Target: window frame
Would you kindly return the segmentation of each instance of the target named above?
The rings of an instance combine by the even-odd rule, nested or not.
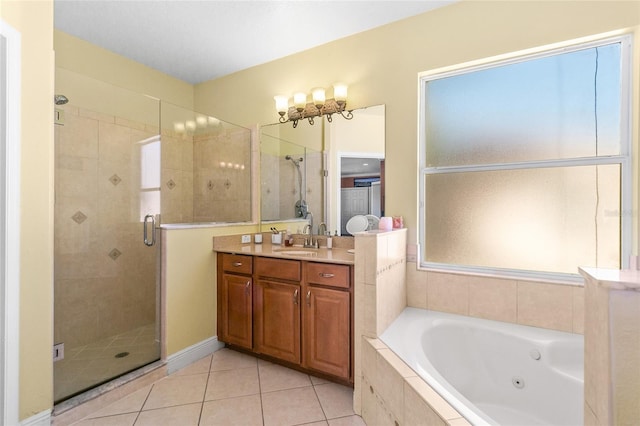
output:
[[[422,269],[519,278],[547,281],[576,283],[583,282],[576,268],[575,274],[501,268],[439,263],[426,261],[420,248],[425,246],[427,231],[425,221],[425,180],[428,175],[461,172],[493,171],[593,165],[619,164],[621,183],[620,230],[620,258],[621,268],[628,268],[632,246],[632,236],[633,222],[631,213],[633,206],[633,162],[631,146],[632,128],[631,104],[632,98],[631,88],[632,64],[632,37],[629,33],[620,36],[597,38],[586,41],[572,41],[560,45],[548,46],[535,51],[529,50],[445,68],[419,73],[418,78],[418,156],[419,201],[418,210],[418,268]],[[428,167],[426,163],[426,88],[430,81],[538,59],[551,56],[608,45],[620,42],[620,104],[620,155],[607,156],[486,164],[476,164],[457,166]]]

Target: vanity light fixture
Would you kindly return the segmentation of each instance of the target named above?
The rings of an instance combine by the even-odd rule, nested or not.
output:
[[[278,95],[274,97],[276,105],[276,109],[280,117],[279,120],[282,124],[289,121],[293,122],[293,127],[296,128],[299,120],[303,119],[307,119],[312,126],[314,123],[314,117],[319,117],[326,116],[328,122],[332,122],[332,116],[335,112],[348,120],[353,118],[352,111],[346,111],[347,89],[347,85],[340,83],[333,84],[333,98],[329,99],[325,98],[325,88],[315,88],[311,90],[312,102],[307,102],[308,94],[301,92],[295,93],[293,97],[293,106],[289,107],[289,100],[287,96]]]

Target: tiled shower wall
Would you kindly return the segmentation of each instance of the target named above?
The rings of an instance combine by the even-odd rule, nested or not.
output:
[[[240,128],[230,129],[222,127],[215,129],[205,130],[191,135],[162,129],[162,223],[223,222],[242,222],[251,220],[251,151],[250,130]]]
[[[157,135],[158,128],[66,105],[58,108],[65,111],[65,124],[55,126],[55,147],[56,151],[55,178],[55,315],[54,336],[56,343],[64,342],[68,348],[89,343],[155,321],[156,283],[156,250],[143,244],[138,197],[140,180],[138,142]]]
[[[295,214],[295,204],[300,199],[299,190],[298,175],[295,167],[291,161],[282,156],[271,155],[263,152],[261,156],[261,194],[262,206],[261,215],[264,220],[291,219]],[[309,211],[314,215],[314,228],[324,220],[322,183],[322,154],[318,152],[307,152],[304,156],[304,160],[301,166],[303,173],[302,185],[304,193],[303,198],[307,203]]]

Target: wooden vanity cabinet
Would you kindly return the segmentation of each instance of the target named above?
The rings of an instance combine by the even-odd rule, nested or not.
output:
[[[258,256],[254,256],[248,270],[246,260],[252,256],[219,253],[218,279],[219,285],[218,308],[218,333],[221,341],[301,367],[311,372],[323,373],[352,384],[353,268],[348,265]]]
[[[217,257],[218,265],[218,299],[217,303],[218,309],[218,334],[219,340],[248,349],[253,349],[253,308],[252,295],[253,289],[252,282],[253,260],[252,256],[218,253]]]
[[[253,311],[254,319],[254,333],[255,351],[267,355],[300,365],[300,291],[301,265],[300,261],[255,257],[255,278]]]
[[[303,359],[302,366],[311,369],[326,373],[347,380],[351,380],[351,280],[350,267],[346,265],[308,262],[306,266],[306,273],[303,310]]]

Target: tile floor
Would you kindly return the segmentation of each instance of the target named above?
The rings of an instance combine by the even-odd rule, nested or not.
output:
[[[79,426],[98,425],[128,426],[133,425],[174,425],[181,426],[196,425],[283,426],[287,425],[364,426],[365,422],[353,412],[353,389],[224,348],[96,412],[75,424]]]
[[[160,358],[160,348],[156,334],[156,328],[154,324],[149,324],[123,333],[105,338],[87,345],[66,348],[64,359],[54,362],[54,400],[59,401],[79,392],[91,388],[112,378],[138,368]],[[125,356],[115,356],[124,353],[129,354]]]

